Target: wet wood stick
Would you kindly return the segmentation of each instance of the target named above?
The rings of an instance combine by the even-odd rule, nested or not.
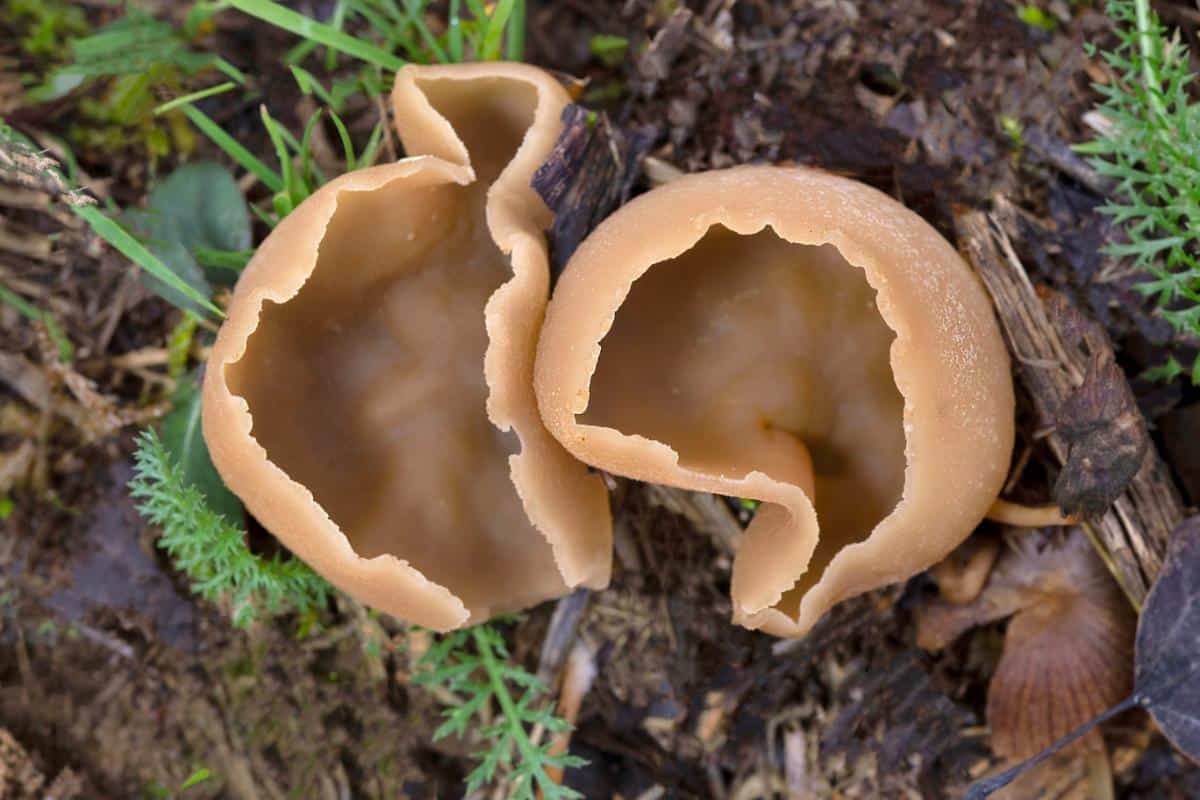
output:
[[[604,218],[626,201],[641,170],[641,162],[657,134],[651,128],[646,128],[625,132],[610,123],[606,114],[589,111],[573,103],[565,107],[562,114],[564,128],[550,156],[533,176],[532,185],[555,215],[549,234],[552,279],[556,279],[579,244]]]
[[[991,294],[1021,381],[1038,416],[1051,429],[1045,440],[1063,469],[1055,488],[1055,500],[1069,512],[1081,511],[1089,518],[1082,524],[1132,603],[1138,610],[1161,567],[1171,531],[1183,518],[1183,505],[1166,466],[1149,439],[1125,377],[1115,363],[1111,344],[1101,327],[1076,309],[1064,296],[1045,288],[1035,288],[1017,255],[1012,238],[1016,211],[1005,198],[999,197],[990,213],[961,209],[954,220],[961,249]]]

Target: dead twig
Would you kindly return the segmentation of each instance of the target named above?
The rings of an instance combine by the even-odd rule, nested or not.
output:
[[[592,592],[587,589],[578,589],[557,602],[549,627],[543,641],[537,673],[538,678],[545,686],[554,687],[558,685],[565,664],[576,642],[580,624],[588,608]]]
[[[1061,297],[1035,289],[1017,255],[1009,230],[1015,211],[1007,201],[999,197],[992,212],[961,211],[955,221],[960,245],[992,297],[1011,352],[1022,354],[1017,371],[1040,420],[1054,424],[1044,439],[1064,470],[1055,491],[1056,500],[1095,517],[1083,525],[1135,608],[1139,607],[1161,567],[1170,533],[1183,517],[1183,506],[1163,461],[1144,433],[1144,425],[1122,373],[1115,365],[1111,346],[1101,330]]]

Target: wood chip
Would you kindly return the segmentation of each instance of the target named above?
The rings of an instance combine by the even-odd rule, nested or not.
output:
[[[613,126],[606,115],[588,111],[580,106],[572,104],[563,109],[564,128],[550,156],[533,176],[532,185],[555,215],[549,234],[552,279],[558,276],[582,240],[606,217],[627,199],[640,172],[640,166],[656,135],[654,130],[645,128],[626,133]]]

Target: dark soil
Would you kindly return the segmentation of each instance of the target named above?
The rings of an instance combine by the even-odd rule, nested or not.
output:
[[[241,633],[219,611],[195,599],[154,544],[124,491],[135,426],[161,412],[162,386],[121,356],[160,348],[179,313],[143,289],[130,264],[100,245],[67,214],[19,202],[22,197],[0,184],[2,217],[31,247],[0,241],[0,276],[35,288],[78,347],[76,366],[105,399],[99,406],[39,390],[46,344],[26,320],[0,304],[0,455],[35,442],[34,466],[0,535],[0,720],[48,780],[67,771],[86,797],[166,797],[201,767],[213,776],[182,794],[199,798],[427,798],[460,796],[471,744],[431,738],[441,708],[436,697],[407,681],[421,638],[338,597],[317,621],[284,617]],[[790,0],[687,3],[694,15],[652,43],[675,11],[676,2],[545,0],[530,9],[529,61],[586,80],[581,102],[607,111],[615,126],[654,137],[640,191],[662,163],[690,171],[754,161],[808,163],[866,181],[904,201],[952,239],[955,206],[979,207],[1003,192],[1023,210],[1022,257],[1037,279],[1059,288],[1106,326],[1129,376],[1161,362],[1172,334],[1130,289],[1134,277],[1098,251],[1111,233],[1096,209],[1107,187],[1068,147],[1089,136],[1080,118],[1096,102],[1088,84],[1102,73],[1082,44],[1105,39],[1107,21],[1091,4],[1050,4],[1071,12],[1050,32],[1024,24],[1005,0],[914,0],[902,3]],[[926,579],[845,603],[801,643],[780,642],[729,624],[730,553],[722,541],[653,502],[645,487],[625,484],[617,494],[618,556],[613,587],[589,597],[576,635],[593,645],[599,673],[584,701],[571,750],[590,762],[566,778],[588,798],[953,797],[994,765],[983,720],[987,682],[999,656],[999,628],[982,628],[936,656],[916,648],[912,610],[930,588]],[[1200,797],[1200,776],[1136,715],[1106,728],[1119,797]],[[212,36],[213,46],[257,77],[271,111],[294,130],[307,113],[293,81],[277,60],[290,37],[229,11]],[[1192,500],[1198,500],[1196,397],[1180,388],[1137,383],[1138,400]],[[121,153],[79,152],[82,167],[105,196],[126,207],[142,200],[149,177],[144,154],[132,145]],[[514,656],[536,671],[554,604],[533,610],[510,630]],[[220,101],[209,112],[255,153],[271,152],[253,106]],[[27,130],[62,134],[76,117],[70,101],[49,107],[0,107],[0,114]],[[1087,797],[1086,777],[1067,764],[1024,797]],[[630,53],[620,65],[604,66],[587,48],[595,33],[628,37]],[[1022,491],[1045,498],[1052,478],[1035,459]],[[375,123],[376,108],[367,103],[347,117],[360,137]],[[0,64],[21,65],[0,18]],[[1186,26],[1195,12],[1184,3],[1164,7],[1164,17]],[[102,425],[109,412],[132,424]],[[222,158],[201,141],[197,153]]]

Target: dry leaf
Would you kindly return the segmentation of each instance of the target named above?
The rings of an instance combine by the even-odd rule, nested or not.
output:
[[[1022,774],[1009,785],[992,795],[993,800],[1113,800],[1111,763],[1105,749],[1105,742],[1098,730],[1092,730],[1079,743],[1079,749],[1086,750],[1087,756],[1082,758],[1075,749],[1059,752],[1036,767]]]
[[[991,747],[997,755],[1014,761],[1030,757],[1122,700],[1132,688],[1132,643],[1135,619],[1131,610],[1117,589],[1115,596],[1097,601],[1084,594],[1065,593],[1028,608],[1014,616],[1006,632],[1004,652],[989,687],[987,717],[992,734]],[[1103,744],[1097,736],[1091,740],[1091,750]]]
[[[1200,515],[1184,520],[1172,535],[1171,545],[1162,572],[1147,598],[1137,632],[1136,655],[1136,701],[1150,712],[1167,738],[1181,751],[1194,760],[1200,761],[1200,602]]]
[[[1094,735],[1097,725],[1136,706],[1145,708],[1171,742],[1182,752],[1194,760],[1200,760],[1200,693],[1196,679],[1200,669],[1197,644],[1200,639],[1200,516],[1193,516],[1179,525],[1172,535],[1171,544],[1164,566],[1146,601],[1136,634],[1136,679],[1133,693],[1034,756],[1001,773],[977,782],[967,791],[966,800],[982,800],[1005,787],[1027,778],[1030,771],[1047,762],[1080,738]]]
[[[1133,611],[1079,528],[1052,536],[1022,533],[1009,538],[1007,550],[1000,556],[982,592],[972,602],[958,606],[942,600],[925,605],[918,615],[918,644],[931,651],[946,646],[969,628],[1014,615],[1006,634],[1004,653],[989,688],[988,715],[994,752],[1008,759],[1020,759],[1032,755],[1120,701],[1132,686]]]

